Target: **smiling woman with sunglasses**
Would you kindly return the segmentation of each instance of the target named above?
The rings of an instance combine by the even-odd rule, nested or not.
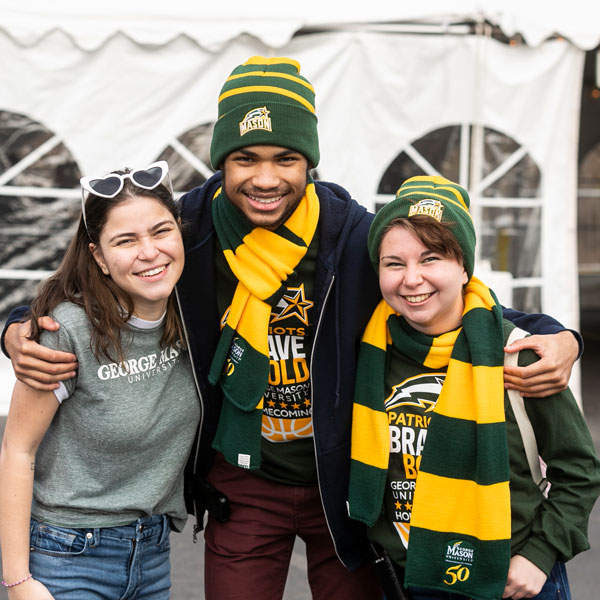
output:
[[[82,178],[82,218],[58,271],[42,285],[31,307],[32,337],[48,347],[76,354],[80,366],[76,375],[53,392],[36,391],[17,380],[13,394],[0,457],[0,539],[2,547],[3,581],[11,600],[126,598],[162,600],[170,597],[169,531],[182,529],[187,516],[183,498],[183,471],[199,420],[199,405],[173,292],[185,261],[177,207],[173,200],[167,163],[162,160],[143,169],[115,171],[104,176]],[[41,331],[35,326],[38,317],[50,314],[61,325],[57,332]]]

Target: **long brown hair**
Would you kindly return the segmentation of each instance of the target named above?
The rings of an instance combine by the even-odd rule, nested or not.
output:
[[[131,198],[138,196],[148,197],[159,201],[174,217],[179,224],[179,211],[169,190],[162,184],[151,191],[137,187],[127,178],[122,190],[116,197],[108,199],[89,194],[85,203],[85,223],[82,214],[76,231],[56,272],[41,284],[37,295],[31,305],[31,339],[38,341],[41,331],[37,324],[37,318],[50,314],[61,302],[68,301],[84,309],[92,325],[91,350],[99,361],[101,354],[111,361],[123,362],[125,354],[123,346],[128,329],[127,324],[133,313],[134,303],[130,296],[115,284],[112,278],[103,274],[89,248],[90,242],[98,246],[101,234],[112,209]],[[168,300],[163,334],[160,342],[162,348],[173,345],[178,341],[184,344],[183,329],[172,292]],[[128,173],[127,168],[115,173]]]

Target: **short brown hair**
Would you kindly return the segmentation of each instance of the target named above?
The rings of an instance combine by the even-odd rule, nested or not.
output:
[[[426,215],[416,215],[412,217],[401,217],[393,219],[384,229],[381,238],[382,241],[386,233],[395,227],[402,227],[414,233],[423,245],[430,250],[436,252],[445,257],[453,258],[460,264],[464,266],[464,256],[462,248],[448,225],[449,224],[439,222]]]

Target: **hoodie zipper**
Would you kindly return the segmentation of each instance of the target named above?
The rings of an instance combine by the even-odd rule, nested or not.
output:
[[[327,514],[324,504],[322,495],[316,441],[316,432],[314,414],[314,406],[315,396],[313,384],[313,370],[314,354],[317,344],[317,340],[323,319],[323,315],[332,289],[337,276],[332,275],[323,303],[321,312],[318,319],[312,344],[310,364],[310,376],[311,390],[313,409],[313,419],[312,417],[315,460],[317,475],[317,480],[321,502],[325,519],[334,548],[336,554],[341,563],[348,568],[340,556],[337,547],[336,541],[333,535]]]
[[[195,453],[193,463],[192,476],[196,476],[201,437],[205,410],[203,398],[198,381],[195,368],[187,329],[184,318],[177,286],[175,288],[175,294],[178,308],[191,364],[193,377],[200,403],[201,409],[201,414],[198,429],[198,439],[196,443]],[[192,493],[192,500],[194,511],[195,522],[193,526],[193,544],[197,543],[197,537],[200,530],[198,512],[194,495]]]

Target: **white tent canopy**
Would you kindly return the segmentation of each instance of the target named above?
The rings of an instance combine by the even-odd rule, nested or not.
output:
[[[206,177],[210,172],[205,141],[197,142],[199,131],[215,122],[217,92],[232,68],[253,54],[294,56],[316,89],[321,155],[318,177],[343,184],[369,210],[390,199],[402,173],[411,168],[455,178],[470,190],[479,238],[479,274],[497,290],[503,303],[544,310],[572,328],[578,327],[576,230],[577,133],[584,50],[600,43],[589,6],[578,13],[572,3],[556,8],[521,2],[516,12],[509,2],[453,2],[450,15],[445,2],[424,2],[417,7],[393,8],[382,2],[345,7],[342,15],[324,2],[312,13],[309,4],[260,3],[260,14],[243,2],[224,17],[218,5],[201,5],[175,0],[165,4],[29,2],[15,8],[0,5],[0,55],[1,59],[0,115],[13,115],[41,125],[49,132],[44,143],[29,149],[28,154],[0,167],[0,203],[11,194],[29,198],[27,211],[41,210],[31,200],[36,191],[19,180],[35,162],[61,144],[80,174],[103,173],[118,166],[147,164],[165,153]],[[0,280],[28,276],[38,263],[41,241],[0,262]],[[466,35],[462,23],[471,22],[499,25],[508,37],[519,33],[528,44],[508,45],[491,38],[489,28],[481,28],[478,35]],[[68,189],[43,190],[58,197],[54,212],[73,210],[77,202],[76,178]],[[44,218],[45,243],[52,247],[52,224]],[[442,143],[447,146],[442,158],[437,157]]]
[[[556,34],[563,36],[582,49],[592,49],[600,44],[600,30],[597,26],[598,9],[588,0],[572,0],[568,2],[553,0],[541,4],[532,0],[455,0],[450,3],[444,0],[427,0],[416,3],[391,3],[387,0],[339,4],[312,0],[296,3],[268,0],[257,5],[246,2],[228,2],[225,10],[220,3],[194,3],[187,0],[173,0],[161,3],[108,0],[98,3],[83,3],[72,0],[31,0],[19,3],[3,0],[0,4],[0,26],[21,45],[33,45],[54,30],[65,32],[82,49],[93,50],[117,33],[122,33],[138,44],[164,45],[183,34],[204,48],[214,50],[242,34],[249,34],[271,48],[280,48],[288,43],[296,32],[304,28],[332,28],[417,23],[451,24],[467,21],[487,21],[500,27],[509,38],[520,33],[529,46],[536,46]]]

